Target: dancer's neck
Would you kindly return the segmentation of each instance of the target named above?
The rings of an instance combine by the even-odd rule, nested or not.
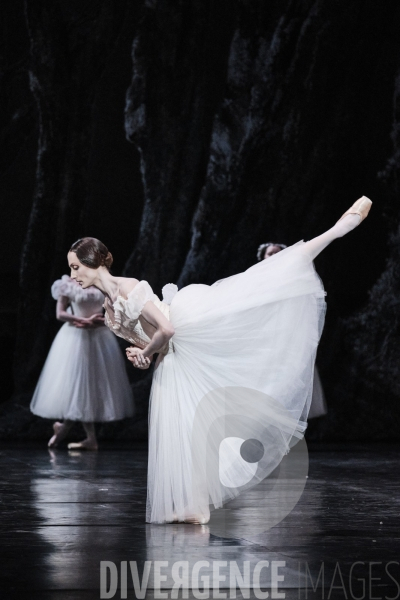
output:
[[[115,301],[118,295],[119,289],[119,278],[112,276],[106,268],[102,269],[99,269],[96,279],[93,285],[103,292],[103,294],[109,298],[110,300]]]

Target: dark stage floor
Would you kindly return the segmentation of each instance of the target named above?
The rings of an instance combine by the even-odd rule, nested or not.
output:
[[[169,565],[161,565],[161,574],[165,576],[163,596],[151,587],[152,570],[145,598],[170,598],[172,585],[171,566],[178,561],[188,561],[190,572],[197,561],[209,561],[209,567],[203,565],[200,576],[210,575],[215,561],[227,561],[219,567],[219,575],[229,574],[231,562],[236,562],[242,572],[244,561],[249,561],[252,574],[258,561],[283,561],[279,573],[285,577],[278,590],[289,600],[296,598],[400,598],[400,514],[399,447],[395,445],[323,445],[310,447],[310,465],[306,488],[297,506],[281,523],[265,533],[255,534],[250,522],[261,518],[256,506],[246,512],[244,522],[239,524],[240,537],[221,537],[213,534],[212,527],[186,524],[150,525],[145,523],[146,479],[146,447],[140,446],[127,448],[103,445],[98,453],[69,452],[65,449],[50,452],[43,446],[28,444],[2,444],[0,448],[1,488],[1,566],[0,599],[19,598],[47,600],[89,600],[100,597],[100,561],[113,561],[119,572],[123,561],[136,561],[141,579],[145,561],[166,561]],[[128,562],[127,591],[102,597],[135,598]],[[271,568],[264,567],[260,575],[261,590],[271,585]],[[219,595],[211,590],[204,598],[235,597],[221,582]],[[321,576],[314,594],[307,567],[315,585],[319,572]],[[196,598],[192,591],[185,595],[180,592],[174,597]],[[238,591],[236,598],[257,596]]]

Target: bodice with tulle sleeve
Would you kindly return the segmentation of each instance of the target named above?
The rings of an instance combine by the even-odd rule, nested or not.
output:
[[[55,281],[52,286],[51,291],[53,297],[56,301],[61,297],[65,297],[69,299],[74,315],[85,318],[92,316],[94,314],[103,312],[104,293],[92,286],[83,290],[81,286],[67,275],[63,275],[60,279]]]
[[[148,345],[151,340],[144,331],[139,319],[144,306],[148,301],[152,301],[157,308],[163,313],[165,317],[169,320],[169,305],[173,297],[178,290],[177,286],[173,284],[167,284],[163,289],[163,302],[158,298],[147,281],[141,280],[128,295],[126,299],[119,295],[114,303],[107,296],[104,303],[105,313],[105,324],[116,335],[142,349]],[[173,345],[171,339],[159,353],[164,354],[173,351]]]

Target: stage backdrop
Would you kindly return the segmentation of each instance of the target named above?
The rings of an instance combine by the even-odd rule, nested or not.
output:
[[[400,4],[393,1],[379,3],[371,0],[115,0],[23,2],[19,0],[5,0],[2,4],[1,179],[3,184],[1,342],[4,371],[0,437],[45,437],[49,435],[49,423],[31,416],[28,403],[58,326],[49,286],[67,270],[66,255],[71,243],[85,234],[101,238],[115,255],[114,273],[148,280],[158,294],[165,283],[209,283],[247,268],[256,261],[257,245],[272,240],[289,244],[315,236],[329,228],[358,197],[365,194],[375,201],[369,219],[351,235],[332,244],[315,262],[327,290],[327,320],[317,360],[328,403],[328,415],[312,422],[306,435],[313,440],[399,439],[400,363],[400,247],[398,181],[400,158],[399,94],[400,90]],[[101,427],[100,436],[134,440],[145,438],[150,374],[130,370],[139,412],[133,421]],[[13,360],[14,383],[9,379]]]

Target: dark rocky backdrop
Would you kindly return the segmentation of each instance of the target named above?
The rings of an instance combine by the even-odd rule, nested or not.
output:
[[[375,202],[370,216],[360,229],[329,247],[315,262],[327,290],[328,316],[317,360],[328,403],[328,416],[311,421],[306,435],[313,440],[376,440],[400,438],[400,243],[398,185],[400,158],[400,6],[397,1],[347,0],[85,0],[27,2],[4,0],[0,9],[2,27],[0,109],[2,213],[1,313],[0,346],[2,363],[0,437],[48,438],[51,423],[30,415],[29,400],[58,326],[49,290],[52,282],[67,271],[66,254],[71,242],[84,234],[101,238],[116,257],[114,272],[148,280],[158,294],[165,283],[209,282],[245,269],[255,262],[258,244],[271,239],[289,244],[313,237],[328,228],[363,193]],[[135,419],[100,427],[101,438],[145,439],[150,374],[129,370],[139,410]]]

